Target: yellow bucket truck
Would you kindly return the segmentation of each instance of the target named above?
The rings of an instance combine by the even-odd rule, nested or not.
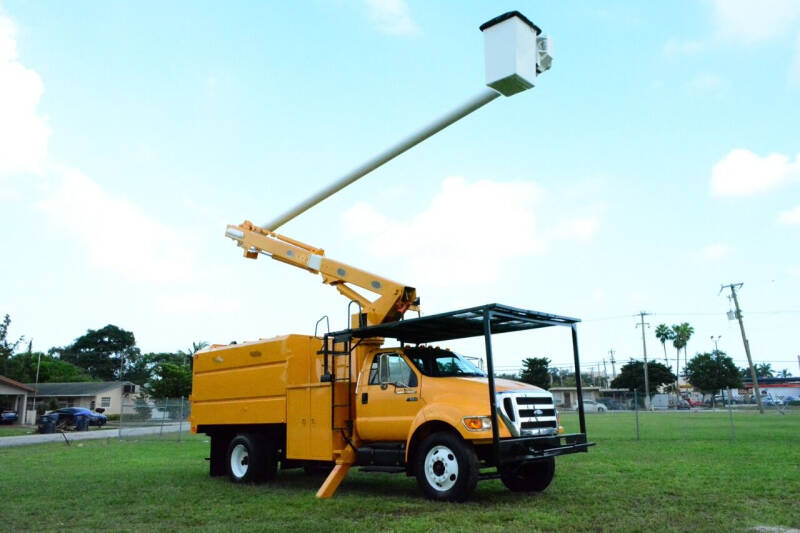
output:
[[[434,500],[464,501],[480,480],[498,478],[512,491],[542,491],[552,482],[558,455],[586,451],[593,443],[587,442],[582,397],[578,395],[580,433],[564,434],[551,393],[536,386],[495,378],[491,335],[547,327],[570,328],[577,386],[581,388],[576,319],[495,304],[421,317],[416,289],[326,257],[324,251],[275,232],[277,227],[416,144],[502,94],[507,96],[531,87],[536,75],[550,67],[549,45],[538,28],[520,13],[511,11],[480,26],[486,38],[488,90],[360,167],[272,222],[259,226],[248,221],[227,227],[226,236],[234,240],[248,259],[263,255],[319,275],[348,299],[348,329],[311,335],[294,334],[229,345],[215,345],[194,354],[190,420],[192,431],[210,436],[210,475],[230,477],[235,483],[275,479],[278,469],[304,468],[330,470],[316,496],[331,497],[352,466],[364,471],[405,473],[416,478],[424,494]],[[468,358],[438,345],[447,340],[484,337],[486,372]],[[506,53],[533,63],[489,59]],[[417,318],[405,318],[406,311],[417,311]]]

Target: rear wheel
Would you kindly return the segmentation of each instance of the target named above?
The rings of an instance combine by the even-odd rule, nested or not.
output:
[[[501,472],[501,480],[508,489],[515,492],[539,492],[545,490],[549,485],[554,477],[555,465],[554,457],[551,457],[544,460],[528,463],[516,468],[509,465],[506,470]]]
[[[447,432],[439,432],[430,435],[422,442],[415,455],[415,472],[418,484],[427,498],[442,501],[465,501],[477,485],[480,467],[477,455],[473,446],[465,442],[457,435]]]
[[[238,435],[229,442],[227,453],[227,472],[231,480],[238,483],[250,483],[274,478],[277,470],[277,459],[275,446],[272,440],[256,434],[247,433]]]

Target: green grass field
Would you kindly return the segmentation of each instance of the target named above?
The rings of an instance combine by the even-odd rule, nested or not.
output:
[[[15,436],[32,434],[36,432],[36,428],[34,427],[14,425],[2,425],[0,428],[0,437]]]
[[[300,471],[282,472],[274,483],[255,486],[236,486],[221,478],[208,478],[206,457],[208,445],[203,435],[177,441],[88,441],[68,447],[60,443],[0,450],[0,495],[3,531],[84,529],[119,530],[179,530],[408,531],[744,531],[760,526],[800,527],[800,412],[784,415],[736,414],[736,442],[731,442],[728,414],[645,414],[640,417],[641,441],[636,441],[633,414],[594,415],[588,418],[590,439],[598,443],[588,454],[576,454],[557,459],[556,479],[546,492],[534,496],[509,493],[499,481],[482,482],[467,504],[441,504],[423,500],[412,477],[352,472],[332,500],[318,500],[313,496],[322,479],[306,476]],[[576,426],[576,418],[567,416],[562,420],[570,431]]]

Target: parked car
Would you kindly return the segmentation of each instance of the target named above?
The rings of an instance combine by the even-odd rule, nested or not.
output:
[[[783,398],[784,404],[784,405],[793,406],[799,406],[800,404],[800,398],[792,396],[787,396]]]
[[[69,407],[67,408],[61,408],[47,414],[57,414],[58,416],[57,427],[62,428],[73,426],[75,426],[75,418],[79,416],[84,416],[89,418],[89,425],[102,427],[107,423],[107,417],[101,413],[94,412],[86,408],[76,407]]]
[[[686,398],[685,400],[690,406],[691,407],[701,407],[704,405],[703,404],[702,400],[695,399],[691,398]]]
[[[591,412],[604,413],[609,409],[606,406],[593,400],[584,400],[583,403],[585,412]],[[578,404],[574,404],[574,409],[578,410]]]
[[[680,410],[687,410],[691,408],[690,402],[689,401],[684,399],[680,399],[677,403],[676,408]]]
[[[18,415],[15,411],[9,410],[3,410],[0,414],[0,423],[7,424],[12,424],[18,420]]]
[[[603,405],[609,410],[620,410],[624,409],[624,406],[618,402],[612,399],[606,398],[602,398],[597,401]]]

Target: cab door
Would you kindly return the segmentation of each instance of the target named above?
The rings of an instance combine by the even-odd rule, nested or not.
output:
[[[420,379],[415,368],[399,353],[382,352],[375,355],[370,367],[369,375],[362,375],[356,395],[356,425],[360,438],[365,441],[405,441],[412,422],[423,405],[420,388]],[[381,355],[388,355],[388,384],[381,384],[379,380],[379,362]]]

